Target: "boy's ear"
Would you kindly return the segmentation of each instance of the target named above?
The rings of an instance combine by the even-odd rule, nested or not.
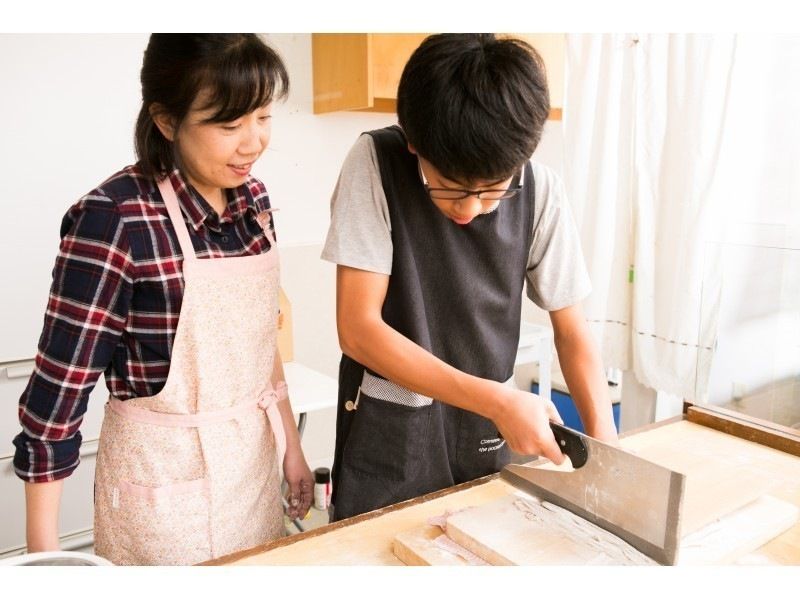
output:
[[[407,142],[407,145],[408,149],[412,154],[417,155],[417,152],[413,145],[409,142]]]
[[[163,108],[160,104],[154,103],[150,105],[149,110],[150,115],[153,121],[161,133],[168,141],[173,142],[175,135],[175,125],[174,120]]]

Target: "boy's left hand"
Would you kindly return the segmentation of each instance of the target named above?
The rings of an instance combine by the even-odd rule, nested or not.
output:
[[[287,515],[292,519],[305,517],[310,507],[313,495],[313,476],[301,450],[287,450],[283,462],[284,474],[288,487],[288,493],[287,500],[288,504]]]
[[[617,431],[612,421],[587,427],[587,434],[592,437],[608,444],[615,446],[620,446]]]

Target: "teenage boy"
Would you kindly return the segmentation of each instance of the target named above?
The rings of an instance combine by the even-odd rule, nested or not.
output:
[[[542,455],[559,464],[564,459],[549,427],[549,419],[561,421],[552,404],[513,386],[513,368],[518,345],[523,284],[527,280],[527,296],[550,315],[563,374],[589,435],[615,442],[616,433],[601,362],[578,303],[591,291],[578,237],[559,179],[547,168],[529,161],[538,143],[550,106],[542,58],[527,43],[486,34],[444,34],[428,37],[414,53],[403,71],[398,91],[398,125],[362,134],[345,160],[332,200],[332,220],[322,257],[337,264],[337,326],[342,351],[333,479],[333,519],[345,518],[498,471],[510,460],[509,448],[517,453]]]

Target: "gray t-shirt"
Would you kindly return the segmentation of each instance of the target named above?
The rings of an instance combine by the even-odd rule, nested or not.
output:
[[[373,139],[368,135],[361,135],[351,149],[343,165],[331,201],[331,222],[321,259],[341,265],[387,275],[391,274],[393,253],[389,210],[383,188]],[[546,166],[532,161],[535,190],[534,232],[527,263],[527,296],[543,310],[552,311],[576,304],[590,293],[591,285],[582,254],[579,236],[566,199],[563,184],[558,176]]]

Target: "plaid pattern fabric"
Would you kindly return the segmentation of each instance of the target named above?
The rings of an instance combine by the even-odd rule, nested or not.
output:
[[[119,399],[156,395],[165,384],[183,296],[182,251],[155,182],[133,165],[115,174],[69,209],[62,222],[60,244],[34,370],[19,403],[19,417],[23,431],[14,438],[16,475],[28,482],[52,481],[69,476],[78,464],[81,439],[79,427],[87,407],[88,395],[103,372],[110,392]],[[271,247],[255,216],[271,206],[264,184],[251,177],[244,186],[228,191],[228,206],[221,217],[190,187],[177,170],[168,175],[179,199],[192,243],[199,258],[211,259],[261,254]]]

